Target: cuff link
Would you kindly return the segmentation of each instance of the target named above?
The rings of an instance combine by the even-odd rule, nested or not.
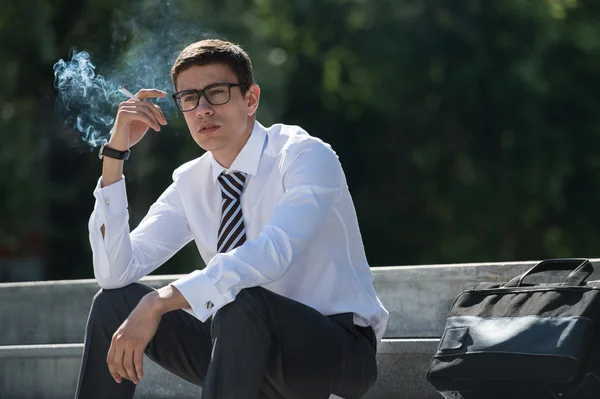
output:
[[[205,303],[205,309],[207,310],[211,310],[214,306],[212,302],[210,301],[209,301]]]

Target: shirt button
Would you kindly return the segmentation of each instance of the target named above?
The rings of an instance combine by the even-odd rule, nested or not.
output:
[[[211,301],[209,301],[205,303],[205,307],[207,311],[208,310],[212,309],[214,305],[213,304]]]
[[[109,198],[105,198],[105,203],[108,207],[110,204],[110,199]]]

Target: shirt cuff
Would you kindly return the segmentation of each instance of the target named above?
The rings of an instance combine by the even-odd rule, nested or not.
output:
[[[197,270],[171,283],[176,288],[180,291],[190,305],[197,318],[204,322],[218,310],[226,304],[226,300],[213,283],[203,271]]]
[[[103,188],[102,187],[102,177],[99,178],[97,185],[94,191],[94,195],[97,202],[97,207],[102,208],[108,219],[123,212],[128,208],[128,204],[126,192],[125,179],[123,175],[121,180]]]

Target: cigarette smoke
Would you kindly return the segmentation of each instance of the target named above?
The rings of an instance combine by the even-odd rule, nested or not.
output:
[[[187,21],[180,17],[177,7],[171,6],[170,2],[151,1],[139,4],[144,10],[132,10],[131,15],[141,17],[124,20],[120,14],[116,12],[113,27],[112,46],[116,53],[112,62],[96,67],[88,51],[71,50],[70,59],[57,61],[54,66],[55,84],[57,91],[57,110],[66,123],[77,131],[83,141],[93,148],[100,145],[103,139],[108,138],[118,109],[118,104],[128,98],[116,90],[122,85],[134,93],[143,88],[155,88],[172,93],[169,70],[177,55],[185,45],[202,39],[206,34],[199,30],[197,21]],[[153,100],[168,114],[176,110],[168,96],[162,99]],[[154,14],[154,18],[147,18],[148,13]]]
[[[71,59],[68,61],[60,60],[54,65],[55,85],[58,91],[57,105],[61,114],[66,117],[65,123],[73,126],[80,134],[83,140],[93,147],[97,146],[108,134],[110,127],[113,123],[118,101],[113,83],[109,82],[101,75],[95,75],[95,65],[91,62],[89,52],[72,50]]]

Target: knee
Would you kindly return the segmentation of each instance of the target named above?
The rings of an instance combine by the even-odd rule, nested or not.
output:
[[[266,300],[267,290],[262,287],[249,287],[251,288],[242,289],[238,294],[232,304],[236,307],[247,310],[252,309],[259,309],[267,305],[267,298]]]
[[[226,321],[229,322],[233,320],[236,324],[244,320],[249,321],[265,320],[266,319],[268,302],[266,299],[266,290],[261,287],[252,287],[241,290],[236,296],[233,302],[226,305],[217,311],[213,318],[213,324],[219,325]]]
[[[93,298],[92,305],[92,311],[101,312],[108,309],[120,308],[120,307],[129,305],[133,309],[142,297],[152,290],[150,287],[137,283],[133,283],[124,287],[116,289],[100,289]]]

